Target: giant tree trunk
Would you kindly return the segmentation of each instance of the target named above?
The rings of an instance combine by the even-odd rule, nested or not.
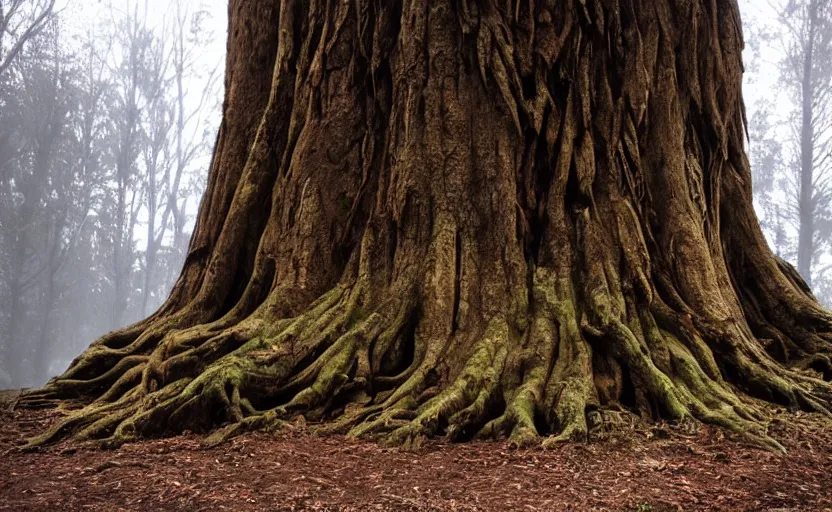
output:
[[[583,438],[587,432],[587,412],[621,406],[648,418],[697,419],[736,431],[762,446],[780,447],[764,433],[765,407],[757,399],[825,413],[832,397],[832,316],[820,308],[796,272],[769,251],[752,209],[750,173],[743,147],[742,36],[735,0],[566,0],[232,1],[224,113],[207,189],[182,275],[165,305],[149,319],[96,341],[64,374],[22,399],[30,407],[71,399],[85,405],[32,444],[68,437],[118,443],[134,438],[225,425],[213,439],[302,415],[331,431],[408,443],[426,436],[507,435],[522,445],[550,435],[548,442]]]

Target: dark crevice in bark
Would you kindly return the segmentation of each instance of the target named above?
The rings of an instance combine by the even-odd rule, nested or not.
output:
[[[459,327],[458,320],[460,293],[460,289],[462,277],[462,235],[460,231],[455,232],[454,247],[454,276],[453,285],[454,289],[453,296],[453,304],[451,312],[451,328],[450,335],[453,336],[457,331]]]

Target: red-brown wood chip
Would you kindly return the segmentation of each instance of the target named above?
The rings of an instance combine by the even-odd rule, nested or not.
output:
[[[533,510],[551,511],[620,510],[644,512],[674,510],[832,511],[832,428],[817,417],[780,413],[770,432],[790,450],[784,456],[744,446],[715,429],[703,427],[696,433],[687,435],[668,426],[657,426],[615,435],[586,444],[567,444],[555,450],[511,450],[504,444],[489,441],[454,444],[432,441],[417,452],[381,448],[376,444],[337,437],[319,438],[300,431],[246,435],[212,449],[202,448],[200,435],[188,435],[125,445],[120,450],[102,451],[64,444],[31,454],[14,450],[23,438],[38,432],[56,418],[55,412],[10,411],[4,406],[0,412],[0,511],[150,511],[415,510],[460,511]]]

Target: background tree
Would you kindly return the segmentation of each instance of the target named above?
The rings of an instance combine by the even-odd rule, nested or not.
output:
[[[762,224],[780,255],[796,263],[799,271],[822,301],[829,302],[830,282],[828,274],[832,245],[832,233],[830,229],[830,152],[832,109],[830,90],[832,86],[832,4],[825,0],[790,0],[766,4],[746,2],[746,27],[750,29],[751,50],[747,54],[752,69],[750,81],[774,74],[785,87],[760,96],[751,105],[749,117],[750,150],[755,181],[755,196],[760,208]]]
[[[799,119],[800,163],[794,167],[800,170],[796,180],[797,210],[799,222],[798,249],[798,269],[808,284],[812,283],[812,264],[820,253],[816,220],[828,217],[832,190],[829,183],[832,160],[830,143],[832,136],[832,4],[826,0],[789,1],[781,16],[782,21],[788,29],[785,44],[787,51],[783,64],[784,74],[789,83],[796,85],[794,94],[799,98],[801,107]]]
[[[105,214],[113,224],[109,232],[111,236],[111,275],[113,290],[112,314],[110,328],[114,329],[123,325],[134,286],[132,282],[132,269],[137,260],[135,237],[139,215],[145,196],[148,192],[147,182],[141,179],[139,165],[142,146],[142,138],[148,135],[141,130],[144,116],[159,116],[154,103],[161,93],[165,62],[164,49],[147,25],[147,12],[140,10],[137,4],[128,3],[125,13],[115,21],[116,30],[115,45],[116,61],[112,72],[114,79],[113,95],[115,112],[111,118],[113,125],[111,137],[110,155],[113,171],[112,181],[115,192],[111,202],[105,205]],[[154,135],[149,135],[150,145],[160,144]],[[158,156],[158,146],[149,150]],[[165,122],[156,117],[150,121]]]
[[[10,325],[11,293],[8,284],[10,280],[6,274],[9,270],[9,256],[7,252],[6,243],[0,244],[0,351],[4,356],[0,361],[0,387],[6,389],[12,387],[12,379],[10,374],[5,368],[7,360],[5,356],[8,352],[10,335],[9,331]],[[0,224],[0,231],[4,227]]]
[[[54,13],[55,0],[2,0],[0,4],[0,77],[4,74],[29,41],[38,35],[41,30],[48,24]]]
[[[44,282],[51,286],[53,274],[51,267],[64,234],[66,210],[49,207],[61,185],[51,171],[59,168],[58,160],[67,119],[67,111],[70,93],[60,52],[54,43],[57,26],[53,24],[50,30],[44,31],[19,56],[18,65],[6,69],[17,94],[6,96],[8,108],[3,138],[5,143],[2,149],[5,179],[1,191],[4,244],[9,252],[8,286],[11,297],[9,312],[9,338],[28,338],[27,317],[34,315],[43,320],[45,315],[43,301],[52,301],[51,295],[37,297],[41,307],[33,308],[25,306],[26,296],[35,297],[39,294],[38,283]],[[33,344],[15,343],[8,347],[12,361],[24,358],[21,352],[33,349]]]
[[[736,1],[503,2],[462,0],[431,2],[257,2],[231,1],[224,115],[204,197],[182,274],[165,304],[148,319],[99,339],[61,376],[22,397],[23,406],[38,407],[61,401],[84,405],[31,445],[71,436],[115,445],[135,437],[224,425],[214,441],[246,428],[273,426],[296,415],[324,421],[324,429],[408,444],[427,436],[509,435],[516,444],[583,438],[597,409],[624,408],[645,418],[695,419],[723,426],[762,446],[780,448],[764,431],[767,409],[749,396],[809,411],[828,412],[832,395],[832,316],[818,305],[797,272],[769,250],[753,211],[751,175],[745,152],[742,92],[742,34]]]
[[[206,39],[211,35],[202,28],[207,12],[176,1],[172,6],[173,21],[166,34],[169,41],[170,51],[160,46],[156,60],[158,94],[154,95],[149,108],[144,149],[146,180],[147,233],[144,254],[144,282],[142,288],[141,317],[147,316],[150,307],[158,307],[175,280],[168,272],[158,272],[160,251],[168,250],[167,258],[181,263],[187,244],[187,201],[201,193],[193,190],[194,181],[188,181],[187,171],[195,164],[197,159],[211,149],[204,128],[204,118],[210,101],[218,96],[216,85],[216,67],[207,69],[201,66]],[[168,269],[178,272],[177,264],[166,264]],[[185,95],[197,101],[192,105],[187,104]],[[194,85],[200,86],[202,91],[194,90]]]
[[[3,115],[2,122],[19,119],[19,104],[11,95],[11,91],[19,87],[20,82],[18,77],[9,72],[9,68],[29,41],[38,36],[53,15],[54,0],[30,2],[19,0],[0,1],[0,111]],[[13,360],[10,355],[15,348],[12,338],[19,315],[19,305],[16,293],[19,288],[16,284],[19,277],[14,275],[14,266],[18,264],[19,249],[16,245],[18,235],[14,220],[6,212],[0,212],[0,311],[0,376],[0,387],[6,387],[13,381],[9,371],[4,369],[5,363]],[[10,201],[9,189],[1,185],[12,180],[12,168],[20,155],[14,145],[18,141],[6,124],[5,129],[0,129],[0,200]]]

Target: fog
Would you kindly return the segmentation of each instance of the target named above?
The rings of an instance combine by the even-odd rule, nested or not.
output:
[[[220,115],[226,27],[226,4],[219,1],[176,0],[89,2],[78,0],[0,0],[0,388],[38,385],[65,369],[73,357],[101,334],[133,322],[154,311],[166,297],[182,265],[205,180]]]
[[[91,2],[84,0],[0,0],[0,389],[39,385],[65,369],[72,359],[100,335],[138,320],[157,309],[174,283],[182,265],[205,180],[220,117],[227,9],[224,0],[119,0]],[[828,0],[740,0],[746,40],[744,92],[748,119],[748,149],[754,175],[755,206],[773,250],[799,268],[822,302],[832,304],[832,67],[832,8]],[[812,96],[808,114],[802,97],[808,91]]]

